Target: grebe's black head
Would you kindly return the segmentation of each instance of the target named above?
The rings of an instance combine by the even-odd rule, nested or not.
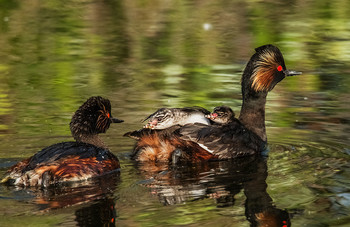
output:
[[[235,115],[235,114],[231,108],[227,106],[217,106],[219,107],[215,107],[212,113],[208,115],[205,116],[210,119],[216,123],[225,124],[230,122],[234,119]]]
[[[70,123],[70,127],[73,137],[78,140],[81,136],[90,135],[95,135],[101,133],[105,133],[109,127],[111,123],[120,123],[124,121],[112,117],[111,112],[111,105],[109,100],[98,96],[93,96],[88,99],[84,104],[80,106],[78,110],[74,114]]]
[[[268,92],[272,90],[276,84],[282,80],[287,76],[300,75],[301,72],[290,71],[286,69],[286,68],[283,56],[280,50],[275,46],[270,44],[259,47],[255,49],[256,53],[252,56],[245,69],[243,75],[242,79],[242,83],[243,95],[248,90],[254,92]]]

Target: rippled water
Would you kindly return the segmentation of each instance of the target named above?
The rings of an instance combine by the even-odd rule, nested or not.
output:
[[[126,121],[122,124],[114,125],[103,137],[110,150],[120,158],[122,167],[120,175],[107,176],[87,183],[43,190],[14,188],[0,185],[0,226],[54,226],[97,226],[108,223],[119,226],[255,226],[257,220],[265,224],[270,217],[279,216],[279,225],[288,224],[295,226],[348,226],[350,222],[350,144],[349,140],[350,124],[350,5],[348,0],[330,1],[113,1],[35,1],[0,0],[0,176],[16,162],[32,155],[46,146],[71,139],[68,124],[73,113],[89,96],[100,95],[111,99],[113,115]],[[238,113],[241,105],[240,82],[241,73],[254,48],[267,43],[275,44],[282,50],[288,68],[304,72],[302,76],[285,79],[269,94],[266,109],[269,157],[252,157],[226,162],[205,163],[201,165],[176,167],[138,165],[129,159],[135,141],[122,136],[125,132],[140,128],[144,117],[161,107],[202,106],[209,109],[222,104],[229,105]]]

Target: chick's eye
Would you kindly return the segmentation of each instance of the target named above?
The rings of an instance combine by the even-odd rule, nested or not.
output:
[[[277,68],[278,71],[282,71],[283,69],[283,68],[280,64]]]
[[[107,117],[110,118],[110,113],[107,113]]]

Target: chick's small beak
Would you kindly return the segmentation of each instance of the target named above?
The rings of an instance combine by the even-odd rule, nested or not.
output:
[[[125,121],[120,119],[114,118],[110,118],[111,122],[114,123],[121,123]]]
[[[205,117],[211,119],[211,120],[215,120],[218,116],[218,114],[214,113],[210,113],[212,114],[205,115]]]
[[[289,76],[293,76],[300,75],[303,73],[301,72],[289,70],[285,70],[283,71],[286,77]]]

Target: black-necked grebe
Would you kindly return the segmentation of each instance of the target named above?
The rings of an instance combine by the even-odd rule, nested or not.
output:
[[[1,182],[13,185],[45,187],[54,184],[64,182],[84,180],[118,170],[120,166],[118,158],[109,151],[98,135],[100,133],[105,133],[111,123],[120,123],[124,121],[112,117],[111,112],[111,105],[109,100],[98,96],[96,97],[91,97],[75,112],[70,123],[70,130],[76,142],[64,142],[52,145],[43,149],[33,156],[18,163],[12,167],[10,169]]]
[[[283,56],[279,49],[272,45],[265,45],[255,49],[256,53],[251,58],[247,64],[242,76],[241,82],[243,101],[239,118],[231,118],[234,120],[226,124],[217,124],[207,125],[199,123],[189,124],[182,126],[178,125],[162,130],[154,130],[144,129],[137,131],[127,133],[126,136],[138,139],[134,152],[134,158],[139,161],[172,161],[174,164],[174,159],[178,160],[193,161],[224,159],[232,158],[259,153],[265,151],[267,140],[265,126],[265,105],[268,92],[272,90],[276,84],[286,77],[301,74],[300,72],[291,71],[287,70],[285,64]]]

